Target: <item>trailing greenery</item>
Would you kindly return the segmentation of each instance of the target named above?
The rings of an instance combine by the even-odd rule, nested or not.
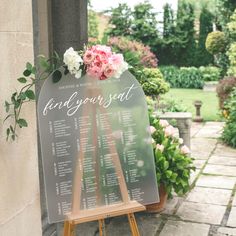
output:
[[[235,148],[236,148],[236,86],[231,93],[229,97],[226,101],[224,105],[224,114],[226,119],[226,123],[222,134],[222,140],[227,144]]]
[[[183,67],[179,68],[174,66],[161,66],[160,69],[163,75],[165,80],[170,83],[171,87],[174,88],[203,88],[204,82],[204,80],[202,72],[198,68],[194,67]]]
[[[35,84],[42,80],[46,79],[51,75],[54,83],[58,82],[61,79],[62,75],[61,69],[65,74],[69,73],[69,72],[66,66],[62,66],[63,62],[56,52],[53,57],[47,60],[45,57],[41,56],[39,58],[39,65],[37,68],[27,61],[26,67],[21,77],[17,79],[19,83],[25,84],[19,91],[14,92],[11,96],[10,101],[8,100],[5,101],[5,108],[7,115],[4,121],[5,123],[9,119],[13,119],[13,123],[9,125],[6,130],[7,140],[12,139],[10,140],[15,140],[17,136],[17,127],[21,128],[29,126],[25,118],[21,117],[21,110],[24,104],[35,100],[35,96],[34,89]]]
[[[169,197],[173,197],[172,196],[173,191],[180,196],[186,193],[190,190],[190,183],[189,183],[191,171],[194,171],[195,169],[193,162],[194,159],[188,156],[188,154],[183,151],[180,147],[180,142],[178,138],[176,138],[172,135],[167,135],[167,129],[171,129],[174,127],[169,126],[163,127],[158,119],[157,119],[152,115],[152,111],[150,111],[150,123],[155,129],[152,135],[156,145],[154,148],[154,155],[156,167],[156,173],[158,185],[163,184],[165,189],[167,192]]]
[[[142,74],[140,82],[144,91],[145,95],[150,96],[158,96],[162,94],[164,94],[169,91],[169,84],[166,82],[165,81],[162,74],[159,69],[155,68],[145,68],[142,70]]]

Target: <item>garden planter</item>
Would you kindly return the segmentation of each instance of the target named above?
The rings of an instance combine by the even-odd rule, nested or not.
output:
[[[164,185],[160,185],[159,189],[159,193],[160,201],[159,203],[150,204],[146,206],[146,211],[149,213],[156,213],[160,212],[164,210],[166,205],[168,195],[166,191],[165,192],[165,188]]]

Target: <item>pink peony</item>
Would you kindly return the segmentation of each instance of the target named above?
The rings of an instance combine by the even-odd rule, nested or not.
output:
[[[156,146],[156,150],[158,150],[162,153],[164,150],[164,145],[160,144],[157,144]]]
[[[189,154],[190,153],[190,149],[185,145],[181,147],[180,152],[183,154]]]
[[[164,131],[165,132],[165,136],[170,137],[168,136],[173,136],[174,134],[174,127],[170,125],[166,127]]]
[[[159,122],[161,126],[165,128],[165,127],[169,126],[169,124],[167,120],[160,120]]]

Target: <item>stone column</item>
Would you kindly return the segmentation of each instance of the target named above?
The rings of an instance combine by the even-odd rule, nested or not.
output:
[[[60,55],[64,55],[63,54],[67,48],[72,47],[75,49],[82,49],[84,44],[87,43],[88,36],[87,33],[87,0],[51,0],[50,3],[51,11],[50,9],[51,15],[51,35],[50,40],[51,48],[55,51]]]
[[[87,43],[87,0],[32,0],[33,6],[33,20],[34,42],[35,63],[37,63],[37,55],[42,54],[48,57],[55,50],[61,57],[68,47],[74,47],[74,49],[82,49],[84,44]],[[48,223],[46,206],[45,201],[44,184],[41,154],[39,139],[38,137],[38,143],[39,167],[40,187],[42,219],[43,236],[53,236],[60,235],[59,231],[61,225],[57,224],[50,224]],[[38,95],[42,84],[36,84],[36,92]]]

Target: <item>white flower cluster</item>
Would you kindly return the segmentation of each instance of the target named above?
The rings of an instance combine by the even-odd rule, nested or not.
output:
[[[80,68],[80,67],[83,63],[83,61],[79,54],[71,47],[64,53],[64,55],[63,62],[67,65],[68,69],[71,74],[74,74],[77,79],[81,77],[82,71]]]

